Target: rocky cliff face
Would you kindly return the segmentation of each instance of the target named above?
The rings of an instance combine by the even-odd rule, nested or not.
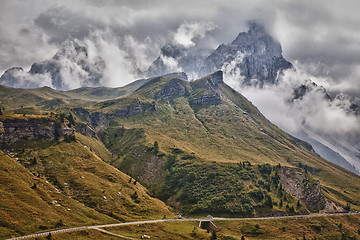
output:
[[[200,73],[205,75],[225,67],[231,64],[233,69],[238,68],[240,69],[240,73],[244,78],[244,83],[255,83],[261,85],[268,83],[274,84],[278,73],[292,67],[292,64],[284,59],[282,55],[282,49],[280,43],[276,41],[268,34],[266,32],[263,26],[253,23],[251,23],[248,32],[241,32],[234,41],[228,45],[224,44],[220,45],[210,56],[206,58]]]
[[[154,103],[142,103],[138,102],[140,103],[131,104],[115,111],[114,113],[110,114],[99,112],[94,112],[92,113],[87,110],[83,108],[74,108],[73,111],[75,114],[86,120],[86,122],[90,124],[90,126],[94,128],[94,129],[98,129],[102,127],[108,127],[108,120],[114,118],[114,117],[127,116],[131,116],[139,114],[145,113],[156,110],[156,104]],[[84,134],[87,135],[85,130]]]
[[[5,119],[0,121],[0,144],[10,144],[19,140],[23,139],[30,140],[35,139],[39,139],[49,141],[62,138],[67,135],[69,136],[74,134],[74,129],[69,127],[64,124],[60,124],[54,120],[46,118],[36,118],[24,119],[18,118],[20,119]]]
[[[174,79],[163,86],[163,87],[156,95],[156,101],[160,101],[167,100],[176,95],[177,96],[182,96],[190,94],[188,92],[188,91],[185,86],[184,87],[182,83],[183,81],[182,80]]]
[[[218,71],[214,73],[205,77],[200,81],[191,82],[191,87],[196,90],[194,95],[194,93],[193,93],[190,99],[190,103],[193,105],[206,105],[210,104],[214,105],[219,104],[222,102],[220,94],[218,93],[216,89],[217,89],[219,84],[223,83],[223,73],[222,71]],[[199,89],[203,89],[201,90],[199,92]]]
[[[321,186],[320,182],[310,178],[305,171],[299,170],[289,167],[282,167],[281,172],[281,179],[282,185],[286,191],[295,197],[303,202],[309,210],[313,211],[324,210],[329,212],[333,212],[344,211],[344,209],[329,200],[325,198],[321,190]]]

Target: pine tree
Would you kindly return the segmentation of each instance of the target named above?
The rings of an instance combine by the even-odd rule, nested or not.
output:
[[[217,239],[216,232],[214,231],[213,230],[211,238],[209,239],[213,240]]]
[[[156,141],[155,140],[153,148],[153,152],[156,154],[158,154],[159,150],[158,142]]]

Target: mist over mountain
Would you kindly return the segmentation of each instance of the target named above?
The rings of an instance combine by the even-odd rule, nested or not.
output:
[[[37,62],[33,64],[28,72],[26,72],[21,68],[12,68],[6,71],[0,79],[1,84],[12,87],[31,88],[46,86],[61,90],[67,90],[85,86],[92,87],[101,86],[103,74],[106,66],[105,62],[100,56],[89,56],[88,49],[84,46],[79,45],[78,43],[72,40],[66,40],[61,46],[57,53],[50,59],[41,62]]]
[[[203,74],[207,74],[216,70],[225,68],[230,66],[234,69],[239,69],[244,82],[248,84],[258,84],[261,86],[268,83],[272,84],[276,82],[277,75],[282,73],[283,71],[292,67],[291,63],[285,60],[282,55],[282,49],[280,43],[274,40],[265,30],[264,26],[255,22],[250,22],[248,33],[243,32],[238,35],[234,41],[227,45],[222,44],[209,56],[205,60],[200,71]]]
[[[265,30],[264,26],[255,22],[250,22],[248,32],[242,32],[229,44],[222,44],[216,49],[206,56],[204,56],[204,52],[197,52],[180,45],[168,44],[161,48],[160,56],[154,61],[147,72],[148,76],[155,76],[164,74],[175,71],[183,71],[188,73],[190,79],[195,79],[198,77],[207,75],[230,65],[234,69],[239,69],[241,75],[248,84],[257,84],[262,85],[268,83],[275,83],[276,79],[278,73],[292,67],[291,63],[285,60],[282,55],[282,49],[280,43],[273,39]]]
[[[184,71],[190,76],[200,76],[219,70],[223,70],[225,75],[225,82],[247,97],[273,122],[286,131],[313,144],[318,154],[331,161],[355,173],[359,173],[360,165],[360,120],[358,116],[359,109],[355,98],[342,93],[332,97],[323,86],[319,86],[299,68],[294,66],[283,57],[280,43],[274,40],[266,31],[263,25],[250,21],[248,32],[242,32],[228,45],[222,44],[206,58],[195,58],[187,53],[187,49],[169,45],[162,48],[160,57],[154,61],[147,72],[150,76],[178,70]],[[172,60],[172,64],[168,63]]]
[[[202,2],[195,4],[185,1],[180,4],[174,3],[119,3],[105,2],[101,7],[95,3],[72,3],[70,8],[67,2],[55,5],[50,2],[20,5],[6,0],[3,5],[0,25],[4,33],[0,38],[1,58],[0,70],[4,72],[1,78],[0,83],[8,86],[30,88],[48,86],[61,90],[98,86],[119,87],[143,77],[157,76],[172,72],[185,72],[188,79],[192,80],[221,69],[224,73],[224,81],[247,97],[273,122],[288,132],[313,143],[318,153],[329,156],[339,162],[348,162],[346,169],[360,169],[359,125],[359,99],[358,68],[360,64],[357,44],[359,35],[354,10],[359,5],[355,1],[339,4],[334,3],[323,9],[324,2],[275,4],[270,2],[262,4],[246,2],[242,5],[217,1],[211,2],[213,10],[209,12],[207,4]],[[18,19],[12,19],[4,9],[35,9],[19,15]],[[167,11],[174,8],[178,11]],[[28,51],[33,48],[38,51]]]

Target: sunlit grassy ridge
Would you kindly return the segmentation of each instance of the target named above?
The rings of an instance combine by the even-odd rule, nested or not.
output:
[[[105,151],[102,155],[107,154],[100,143],[93,142],[86,147],[76,141],[70,143],[64,142],[24,141],[16,142],[11,148],[18,162],[2,153],[0,157],[2,166],[1,183],[1,190],[2,196],[0,200],[2,216],[2,226],[1,235],[6,236],[17,233],[24,234],[57,227],[89,225],[137,219],[144,219],[159,218],[166,214],[171,215],[167,207],[160,201],[149,196],[146,189],[138,183],[130,182],[130,177],[109,165],[97,156],[96,151]],[[86,143],[86,137],[77,135],[82,142]],[[32,221],[33,217],[37,220]]]
[[[144,145],[150,146],[154,141],[158,142],[162,152],[170,155],[174,147],[194,156],[208,161],[227,162],[249,161],[254,164],[270,163],[272,165],[302,166],[310,171],[324,186],[324,193],[333,200],[343,205],[348,202],[358,207],[360,196],[359,176],[349,172],[323,159],[313,152],[310,145],[289,135],[272,124],[245,98],[222,82],[214,86],[209,87],[208,78],[201,79],[191,83],[176,79],[163,79],[159,78],[151,81],[129,96],[125,98],[112,101],[111,105],[106,106],[106,102],[100,103],[102,107],[91,109],[95,112],[99,111],[109,114],[137,102],[156,103],[156,111],[150,111],[146,113],[130,116],[117,117],[110,120],[110,128],[106,130],[109,135],[119,127],[135,131],[144,131],[146,141],[142,140]],[[174,94],[164,100],[158,100],[160,91],[174,82],[186,91],[184,95]],[[210,94],[219,94],[221,102],[214,104],[194,104],[193,99]],[[147,159],[141,151],[136,151],[137,157],[128,157],[133,153],[124,151],[123,154],[115,154],[116,166],[120,166],[123,159],[133,158],[132,164],[137,159]],[[117,144],[121,139],[111,138],[112,151],[121,151],[122,144]],[[125,164],[128,170],[130,164]]]
[[[69,197],[57,192],[55,188],[43,178],[36,177],[19,163],[6,155],[0,151],[0,208],[0,226],[0,238],[21,235],[34,232],[66,226],[76,225],[80,226],[85,225],[97,224],[105,222],[109,223],[114,221],[113,219],[85,206]]]

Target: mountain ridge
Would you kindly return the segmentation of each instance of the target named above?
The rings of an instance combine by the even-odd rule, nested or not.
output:
[[[360,177],[324,160],[314,153],[310,145],[282,131],[268,121],[250,101],[223,82],[223,73],[219,71],[194,81],[181,80],[176,76],[152,78],[145,82],[130,94],[111,100],[76,101],[67,93],[46,88],[40,89],[14,89],[7,87],[0,87],[0,104],[6,108],[3,117],[10,117],[16,110],[22,117],[36,113],[44,116],[65,117],[74,120],[75,129],[85,125],[91,132],[86,136],[75,133],[76,140],[39,144],[28,141],[24,146],[25,139],[17,143],[18,148],[14,152],[20,163],[36,175],[44,176],[63,193],[70,195],[76,200],[107,216],[118,219],[130,219],[132,215],[124,214],[129,210],[135,219],[148,214],[161,217],[165,210],[148,206],[148,210],[139,210],[137,201],[144,202],[147,193],[160,199],[179,211],[189,214],[208,214],[244,216],[259,216],[277,214],[293,214],[308,213],[310,209],[314,211],[334,211],[333,207],[328,208],[323,204],[317,205],[313,202],[319,198],[332,202],[337,209],[346,208],[348,203],[351,209],[358,209],[359,187],[357,183]],[[294,184],[290,186],[281,184],[283,168],[291,168],[294,174],[286,174],[288,179],[299,179],[300,185]],[[122,189],[128,186],[131,190],[121,194],[126,195],[125,202],[112,202],[119,198],[119,185]],[[143,185],[144,198],[139,192],[134,193],[134,187],[142,188],[134,183]],[[59,98],[58,105],[43,105],[45,99],[47,103]],[[298,189],[308,189],[300,198],[296,197]],[[26,102],[10,101],[27,95]],[[104,184],[100,189],[97,185],[98,181]],[[34,156],[37,164],[31,163]],[[113,177],[120,175],[122,180]],[[163,207],[163,203],[154,200]],[[91,192],[87,195],[84,189]]]

